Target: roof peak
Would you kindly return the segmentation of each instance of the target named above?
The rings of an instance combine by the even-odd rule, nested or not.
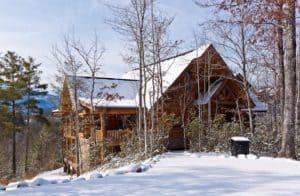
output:
[[[201,50],[200,51],[204,48],[208,49],[210,46],[214,46],[213,45],[212,43],[209,43],[201,45],[197,48],[190,49],[185,51],[169,57],[163,58],[165,59],[160,60],[160,63],[162,63],[162,62],[177,58],[188,54],[197,50]],[[145,66],[150,66],[154,64],[155,63],[150,63],[152,64],[148,64]],[[134,68],[131,70],[137,70],[140,68]],[[157,61],[156,63],[158,63]]]
[[[129,81],[139,81],[135,79],[129,79],[125,78],[127,79],[122,78],[108,77],[93,77],[96,79],[112,80]],[[90,76],[86,76],[81,75],[77,76],[78,78],[91,79],[93,78]],[[73,77],[72,75],[68,75],[65,77]]]
[[[197,48],[189,49],[189,50],[182,52],[173,56],[168,57],[162,60],[161,61],[161,62],[169,60],[175,58],[182,56],[183,56],[194,51],[203,49],[204,48],[208,48],[213,44],[209,43],[208,43],[206,44],[201,45]]]

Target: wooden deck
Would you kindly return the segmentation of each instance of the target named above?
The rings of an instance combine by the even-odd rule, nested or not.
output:
[[[111,145],[120,145],[120,144],[126,137],[130,132],[130,130],[128,129],[120,129],[118,130],[105,130],[107,131],[101,130],[97,130],[96,137],[98,141],[106,141]]]

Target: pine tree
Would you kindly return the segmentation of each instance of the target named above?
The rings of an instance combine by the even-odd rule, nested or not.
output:
[[[8,107],[4,105],[3,100],[0,99],[0,128],[1,126],[0,135],[0,140],[4,138],[8,134],[8,130],[9,130],[12,124],[11,124],[9,120],[9,116]],[[4,81],[0,76],[0,98],[3,97],[3,96],[5,92],[5,88]],[[0,63],[0,70],[2,70],[2,66]]]
[[[0,128],[1,126],[0,133],[0,140],[7,137],[12,126],[12,124],[9,119],[10,116],[9,115],[8,108],[0,103]],[[1,91],[1,88],[0,90]],[[1,95],[1,92],[0,93]]]
[[[0,69],[0,75],[2,86],[0,97],[0,101],[4,106],[8,108],[8,112],[10,113],[12,126],[11,128],[12,136],[11,134],[12,140],[12,174],[15,178],[17,169],[16,152],[16,132],[20,129],[19,124],[21,104],[20,101],[23,97],[25,85],[23,77],[23,73],[22,58],[13,52],[8,51],[2,59]]]
[[[45,84],[41,84],[40,79],[41,70],[40,72],[39,69],[38,69],[40,65],[35,63],[33,58],[29,57],[28,60],[23,60],[22,64],[24,69],[23,78],[25,85],[25,90],[23,100],[24,100],[23,105],[25,109],[26,115],[25,113],[26,118],[25,147],[25,173],[29,172],[28,171],[28,162],[29,146],[29,142],[30,136],[29,138],[30,126],[30,119],[33,118],[38,121],[44,123],[48,124],[48,123],[47,119],[43,116],[43,112],[42,108],[39,108],[38,103],[37,97],[39,96],[43,96],[47,95],[47,90],[46,92],[47,85]]]

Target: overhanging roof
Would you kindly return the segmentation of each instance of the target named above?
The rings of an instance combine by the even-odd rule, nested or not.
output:
[[[139,99],[138,95],[139,83],[139,69],[135,69],[124,74],[122,78],[113,78],[97,77],[95,81],[94,103],[96,107],[105,107],[128,108],[134,108],[138,107]],[[213,44],[206,44],[195,50],[192,50],[167,59],[160,62],[161,66],[163,85],[162,93],[166,92],[177,79],[187,68],[193,60],[202,56]],[[81,76],[77,78],[80,82],[80,91],[78,95],[80,101],[86,103],[90,103],[90,95],[92,83],[92,77],[83,77]],[[207,104],[216,92],[222,87],[223,79],[219,79],[211,86],[209,91],[204,94],[200,99],[196,100],[195,104]],[[148,109],[153,105],[150,95],[153,95],[153,77],[148,76],[146,77],[151,78],[147,81],[146,94],[146,106]],[[262,104],[253,92],[251,98],[256,106],[253,110],[263,110]],[[118,94],[122,99],[108,100],[102,96],[99,96],[99,94]],[[67,76],[68,80],[72,81],[72,76]],[[161,95],[161,94],[155,95],[158,99]],[[111,86],[114,85],[114,88],[105,88]]]
[[[116,78],[96,77],[95,80],[95,85],[94,89],[93,98],[94,106],[98,107],[121,108],[134,108],[138,107],[138,103],[136,101],[136,97],[138,89],[138,80]],[[67,78],[70,87],[73,81],[77,80],[78,84],[78,98],[79,102],[82,102],[86,104],[90,104],[90,101],[92,89],[92,77],[79,76],[75,78],[69,75]],[[108,99],[111,97],[116,97],[113,99]]]
[[[224,83],[224,78],[221,78],[217,80],[212,84],[211,85],[207,92],[202,96],[196,100],[195,99],[194,105],[203,105],[208,104],[211,99],[220,88],[222,88],[222,84]]]

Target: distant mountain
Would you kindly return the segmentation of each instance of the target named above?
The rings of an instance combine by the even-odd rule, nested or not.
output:
[[[35,98],[38,102],[38,104],[37,104],[39,108],[44,109],[42,110],[46,113],[52,112],[51,111],[58,108],[59,104],[59,96],[51,94],[48,94],[44,96],[35,96]],[[27,98],[25,95],[21,100],[18,100],[18,102],[26,102]],[[24,113],[26,111],[25,108],[23,109]]]
[[[45,113],[46,112],[51,112],[53,110],[58,108],[60,99],[58,95],[54,95],[56,94],[53,92],[48,93],[48,94],[44,96],[38,96],[34,97],[38,100],[38,107],[43,109]],[[21,103],[26,101],[27,99],[27,97],[25,96],[19,100],[17,100],[17,103]],[[2,84],[1,88],[5,88],[4,84],[3,86]]]
[[[49,94],[45,96],[39,96],[36,98],[38,101],[39,102],[38,105],[40,108],[44,109],[45,112],[50,111],[51,111],[58,108],[59,104],[59,96],[51,94]]]

